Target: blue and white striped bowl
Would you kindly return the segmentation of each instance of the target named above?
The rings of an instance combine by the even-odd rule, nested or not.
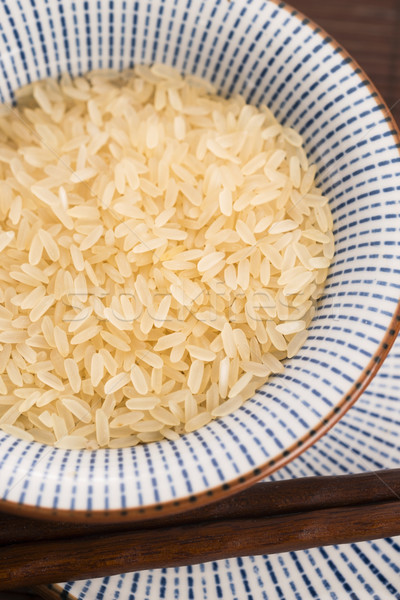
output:
[[[313,24],[286,5],[272,0],[119,0],[0,0],[0,97],[3,102],[12,100],[14,90],[27,82],[68,71],[75,74],[94,68],[121,68],[138,63],[164,62],[212,81],[223,94],[241,92],[251,103],[267,103],[281,121],[294,127],[304,136],[309,157],[318,165],[318,183],[331,200],[336,239],[336,255],[329,274],[325,296],[320,303],[305,347],[287,364],[284,374],[275,377],[238,411],[180,439],[122,450],[64,451],[0,434],[0,508],[65,518],[139,518],[178,511],[239,490],[291,460],[328,430],[355,401],[381,364],[399,326],[400,188],[399,138],[388,111],[366,77],[349,56]]]
[[[185,567],[148,570],[107,577],[50,585],[55,600],[187,600],[385,600],[400,600],[400,536],[397,537],[349,544],[334,545],[293,552],[221,560]],[[400,416],[398,408],[400,389],[400,338],[398,338],[382,369],[352,410],[347,413],[337,426],[299,457],[269,477],[269,481],[315,476],[331,476],[400,468]]]

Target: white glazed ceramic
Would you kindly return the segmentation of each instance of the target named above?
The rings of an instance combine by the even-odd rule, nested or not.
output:
[[[298,600],[398,600],[400,596],[400,535],[399,537],[273,555],[224,560],[175,569],[158,569],[90,580],[71,582],[49,586],[57,596],[63,592],[63,600],[187,600]],[[400,415],[398,407],[400,392],[400,339],[391,352],[380,372],[356,404],[337,425],[312,447],[269,479],[273,480],[322,475],[338,475],[400,467]]]
[[[67,518],[140,518],[177,511],[216,499],[244,487],[285,464],[320,437],[344,414],[373,376],[382,361],[398,327],[400,228],[399,202],[400,174],[399,140],[389,114],[366,77],[346,54],[312,23],[286,5],[270,0],[118,0],[1,0],[0,5],[0,100],[12,101],[13,91],[26,82],[68,71],[75,74],[94,68],[120,68],[139,63],[165,62],[185,73],[194,73],[213,82],[222,94],[241,93],[252,103],[267,103],[282,122],[294,126],[304,137],[308,154],[318,167],[318,183],[330,199],[335,225],[336,253],[308,341],[296,357],[288,361],[284,374],[275,377],[238,411],[174,442],[166,441],[123,450],[67,451],[25,442],[0,432],[0,496],[3,509]]]

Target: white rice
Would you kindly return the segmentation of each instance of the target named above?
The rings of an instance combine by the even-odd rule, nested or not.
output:
[[[335,247],[328,201],[315,185],[316,166],[308,164],[301,136],[291,128],[281,126],[267,108],[246,105],[242,97],[224,99],[216,95],[209,83],[190,77],[183,79],[177,71],[164,65],[138,66],[134,71],[90,73],[84,78],[37,82],[20,90],[18,108],[0,111],[0,249],[3,267],[0,282],[0,428],[14,436],[71,449],[121,448],[163,439],[173,440],[239,408],[271,374],[283,371],[283,359],[294,356],[305,342],[316,301],[321,294]]]

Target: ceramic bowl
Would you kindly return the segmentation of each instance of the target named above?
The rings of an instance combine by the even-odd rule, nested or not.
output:
[[[0,101],[12,102],[14,90],[30,81],[69,72],[76,74],[99,68],[119,69],[141,63],[163,62],[174,66],[184,73],[194,73],[214,83],[222,94],[242,93],[251,104],[267,103],[280,121],[296,128],[304,137],[307,153],[318,169],[317,182],[329,199],[333,215],[336,250],[325,290],[312,323],[309,338],[299,354],[288,361],[284,373],[274,377],[236,412],[182,438],[123,450],[68,451],[23,441],[0,432],[0,509],[65,519],[139,519],[175,512],[218,499],[255,482],[285,464],[324,434],[353,404],[379,368],[395,336],[399,325],[400,191],[399,135],[388,111],[372,84],[350,56],[314,24],[286,4],[268,0],[98,0],[72,1],[4,0],[0,5]]]

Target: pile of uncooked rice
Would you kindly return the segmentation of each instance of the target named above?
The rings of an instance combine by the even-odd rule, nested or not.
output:
[[[164,439],[173,440],[239,408],[272,374],[283,371],[282,360],[295,354],[303,344],[334,253],[331,215],[327,200],[314,185],[315,167],[308,164],[299,133],[278,123],[268,108],[247,105],[241,97],[226,99],[217,96],[210,85],[192,77],[184,78],[168,67],[157,65],[120,73],[100,71],[73,79],[66,75],[20,89],[17,108],[0,106],[0,428],[18,437],[64,448],[122,447]]]

